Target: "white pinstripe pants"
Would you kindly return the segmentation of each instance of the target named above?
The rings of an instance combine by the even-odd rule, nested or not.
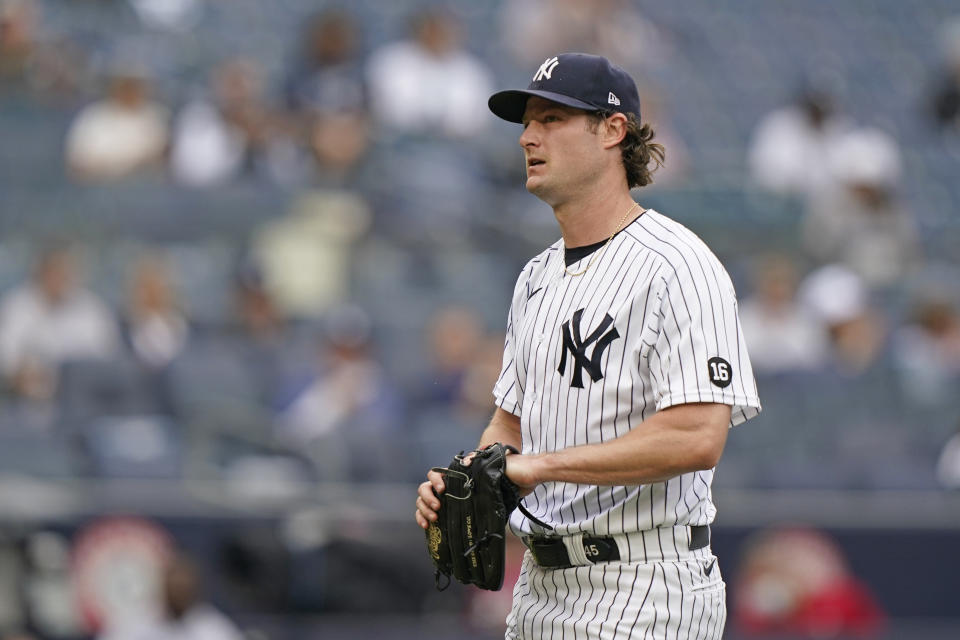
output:
[[[529,550],[525,553],[521,572],[513,592],[513,607],[507,618],[506,640],[580,639],[617,640],[648,638],[655,640],[718,640],[722,638],[726,615],[725,586],[713,556],[704,548],[697,556],[677,561],[614,562],[552,570],[541,569],[533,560]]]

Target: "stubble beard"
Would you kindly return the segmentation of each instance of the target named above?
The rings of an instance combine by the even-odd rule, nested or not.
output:
[[[542,179],[532,185],[529,177],[525,184],[527,191],[552,207],[556,206],[562,198],[555,188],[553,188]]]

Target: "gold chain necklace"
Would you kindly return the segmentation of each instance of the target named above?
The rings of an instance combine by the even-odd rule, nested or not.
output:
[[[621,230],[629,215],[639,204],[634,202],[624,215],[610,236],[599,250],[595,251],[585,267],[581,271],[573,272],[569,271],[568,267],[564,262],[564,270],[567,275],[574,277],[582,275],[588,271],[594,262],[605,250],[612,240],[615,235]],[[646,211],[642,210],[641,214]]]

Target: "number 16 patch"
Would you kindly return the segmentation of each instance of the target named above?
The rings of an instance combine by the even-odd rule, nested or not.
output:
[[[714,357],[707,360],[708,369],[708,373],[711,383],[716,386],[721,388],[725,388],[731,384],[733,375],[733,369],[729,362],[720,357]]]

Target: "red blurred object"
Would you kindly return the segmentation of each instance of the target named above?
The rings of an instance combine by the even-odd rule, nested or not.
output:
[[[93,521],[75,536],[73,551],[73,578],[77,589],[78,605],[82,617],[91,632],[105,631],[139,624],[143,621],[159,617],[162,602],[161,593],[163,566],[172,553],[173,544],[170,535],[158,525],[148,520],[135,517],[106,517]]]
[[[857,581],[851,579],[827,587],[803,600],[785,617],[772,617],[746,606],[737,608],[736,616],[739,627],[745,632],[760,634],[774,632],[809,635],[815,637],[827,637],[831,635],[854,634],[870,637],[883,627],[884,615],[871,596]]]
[[[837,544],[823,533],[808,529],[781,529],[761,533],[750,543],[743,557],[735,588],[736,595],[734,620],[739,630],[747,634],[779,633],[820,638],[855,635],[866,638],[875,636],[884,628],[885,614],[864,584],[852,575]]]

